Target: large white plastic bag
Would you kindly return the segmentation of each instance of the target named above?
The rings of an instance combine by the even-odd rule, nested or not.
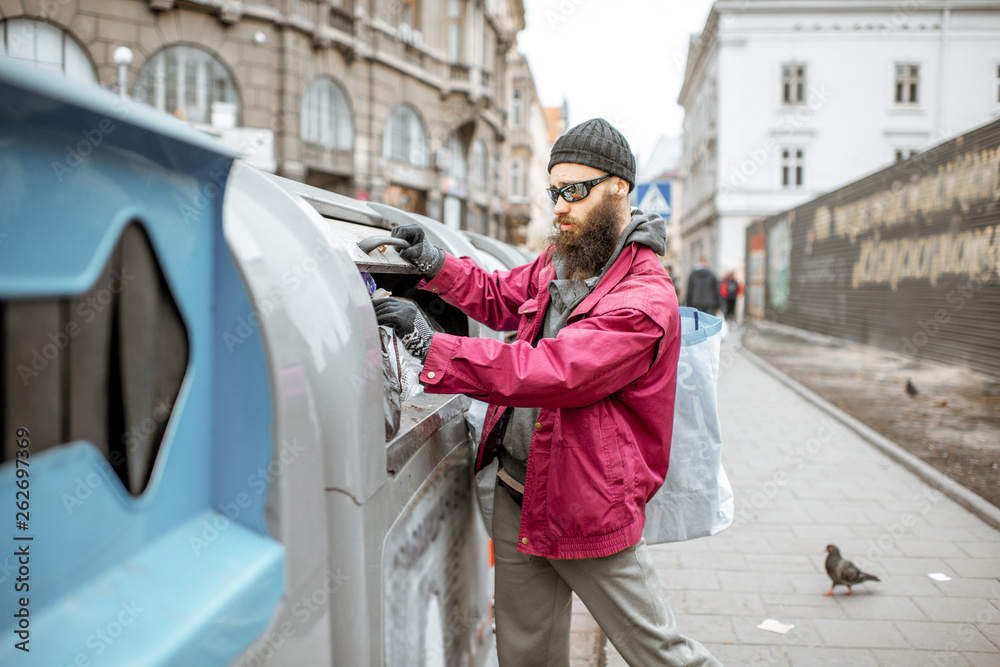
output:
[[[734,498],[732,488],[720,461],[722,444],[717,395],[722,319],[685,307],[680,307],[682,330],[669,469],[664,484],[646,505],[646,522],[643,534],[648,544],[683,541],[719,533],[732,523],[734,515]]]

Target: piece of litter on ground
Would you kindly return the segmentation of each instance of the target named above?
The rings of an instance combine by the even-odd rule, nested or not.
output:
[[[784,624],[775,619],[767,618],[760,624],[756,626],[759,629],[784,634],[796,626],[789,624]]]
[[[950,581],[951,577],[943,573],[929,573],[928,576],[933,579],[937,581]]]

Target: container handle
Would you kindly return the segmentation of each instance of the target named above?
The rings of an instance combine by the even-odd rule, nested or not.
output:
[[[358,242],[358,245],[365,254],[369,254],[375,249],[379,247],[389,245],[404,248],[409,247],[410,243],[404,239],[395,237],[380,236],[382,237],[369,237]]]

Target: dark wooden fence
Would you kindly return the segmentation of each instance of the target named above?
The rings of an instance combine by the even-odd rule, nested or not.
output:
[[[1000,121],[995,121],[935,146],[922,153],[781,214],[750,225],[747,230],[746,283],[746,311],[748,315],[867,344],[910,356],[966,366],[1000,378]]]

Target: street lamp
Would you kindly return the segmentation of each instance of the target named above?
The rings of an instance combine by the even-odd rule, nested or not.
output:
[[[113,62],[118,65],[118,79],[119,91],[121,99],[125,99],[127,88],[127,70],[128,66],[133,60],[133,54],[132,50],[125,46],[118,46],[113,53]]]

